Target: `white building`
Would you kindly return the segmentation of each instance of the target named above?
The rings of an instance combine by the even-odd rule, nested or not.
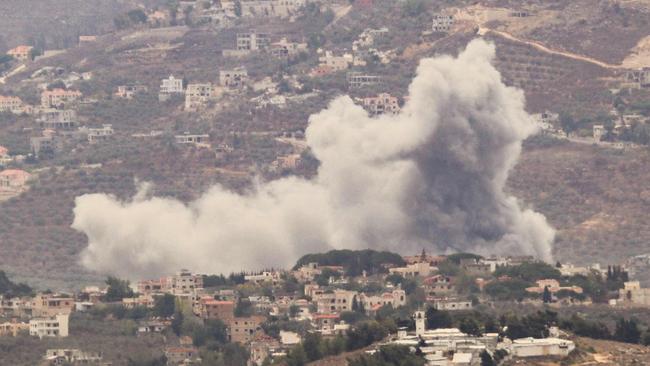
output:
[[[455,20],[453,15],[448,15],[438,14],[433,16],[432,25],[432,32],[441,32],[446,33],[450,31],[454,24]]]
[[[172,74],[167,79],[163,79],[161,82],[159,94],[159,100],[162,101],[168,100],[173,94],[182,94],[184,91],[183,84],[183,80],[175,78]]]
[[[93,143],[99,141],[106,140],[114,134],[114,131],[111,124],[105,124],[100,128],[85,128],[87,135],[88,142]]]
[[[510,347],[512,355],[516,357],[532,357],[555,356],[567,356],[576,348],[573,341],[556,338],[545,338],[541,339],[529,338],[522,338],[513,341]]]
[[[74,364],[84,364],[100,362],[103,358],[100,352],[88,352],[77,349],[48,349],[43,359],[58,365],[59,364],[69,363]]]
[[[31,336],[36,336],[40,338],[47,337],[67,337],[69,328],[69,314],[58,314],[53,317],[36,318],[31,319],[29,323],[30,329],[29,331]]]

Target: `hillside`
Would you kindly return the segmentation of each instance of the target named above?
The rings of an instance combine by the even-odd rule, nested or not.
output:
[[[31,103],[38,103],[41,87],[75,73],[92,73],[92,79],[74,82],[72,86],[97,103],[81,105],[77,111],[82,124],[96,127],[109,122],[116,131],[112,140],[91,144],[73,142],[60,153],[20,165],[37,176],[29,191],[0,205],[0,268],[35,287],[72,287],[86,281],[100,281],[103,275],[90,273],[80,266],[77,257],[86,244],[86,237],[70,228],[75,197],[85,193],[104,192],[126,199],[135,194],[137,182],[153,182],[153,194],[191,201],[216,182],[239,192],[248,188],[254,176],[269,180],[288,174],[313,175],[318,164],[312,160],[291,172],[272,172],[268,167],[277,157],[294,152],[294,146],[277,138],[281,135],[305,130],[309,116],[323,109],[338,94],[364,97],[387,91],[403,98],[420,58],[458,51],[477,35],[477,25],[513,36],[487,32],[484,37],[497,45],[495,65],[506,83],[525,90],[528,112],[554,111],[572,113],[581,124],[579,133],[590,137],[591,127],[609,112],[617,98],[610,91],[624,71],[561,55],[566,52],[619,65],[649,32],[648,10],[634,1],[601,1],[594,7],[587,1],[484,1],[466,12],[478,20],[487,7],[498,8],[497,14],[507,14],[508,9],[530,9],[531,16],[523,18],[509,17],[493,21],[469,20],[451,34],[429,34],[431,15],[445,9],[445,5],[427,2],[426,12],[410,14],[395,0],[375,1],[372,6],[347,7],[348,2],[327,1],[325,6],[291,20],[239,18],[227,27],[205,24],[150,28],[141,26],[114,32],[113,17],[141,5],[151,11],[160,1],[5,0],[1,2],[0,52],[16,44],[43,39],[48,48],[70,47],[62,54],[33,62],[0,87],[2,94],[14,94]],[[646,253],[650,239],[650,224],[645,216],[650,205],[649,170],[650,157],[647,148],[621,151],[542,138],[529,142],[508,183],[509,190],[524,203],[542,212],[559,232],[554,257],[578,263],[618,263],[633,255]],[[285,107],[259,107],[254,100],[264,94],[260,90],[228,94],[195,113],[182,110],[182,97],[159,103],[157,96],[160,80],[172,74],[189,82],[216,82],[220,70],[244,65],[255,83],[269,76],[272,82],[292,85],[280,94],[288,100]],[[365,28],[386,26],[391,30],[377,47],[395,54],[390,63],[371,62],[364,70],[384,77],[386,86],[363,89],[348,88],[343,71],[315,79],[307,75],[319,63],[317,49],[349,52],[352,42]],[[240,58],[224,57],[221,51],[234,48],[236,33],[252,30],[311,44],[308,52],[293,62],[282,62],[259,53]],[[0,116],[0,145],[8,147],[13,154],[29,154],[29,138],[39,133],[29,116]],[[233,148],[227,152],[174,145],[172,136],[186,132],[208,134],[211,145]],[[113,96],[117,86],[134,82],[146,86],[148,90],[130,101]],[[647,101],[649,92],[641,90],[620,97],[630,103]],[[76,46],[77,35],[100,34],[96,42]],[[38,76],[33,73],[50,67],[62,69],[60,76]],[[132,136],[154,130],[163,131],[158,138],[137,139]],[[453,7],[473,7],[476,2],[459,0]],[[538,43],[557,52],[548,52],[518,39]]]
[[[119,0],[59,0],[55,1],[43,0],[3,0],[0,4],[0,49],[0,53],[20,44],[28,44],[49,49],[59,49],[71,47],[77,44],[79,35],[96,35],[105,33],[114,29],[113,18],[118,15],[143,5],[153,5],[157,1]]]

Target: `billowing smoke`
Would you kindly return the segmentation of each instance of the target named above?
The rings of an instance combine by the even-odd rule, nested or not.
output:
[[[372,118],[348,97],[338,97],[326,109],[310,118],[306,139],[314,155],[321,163],[316,177],[310,180],[292,177],[257,184],[244,196],[215,185],[195,201],[186,204],[170,198],[147,198],[142,193],[126,203],[104,193],[77,197],[73,227],[87,235],[89,244],[82,254],[82,263],[90,269],[132,276],[152,276],[187,268],[209,274],[290,265],[302,254],[337,248],[376,248],[408,253],[427,248],[431,251],[469,251],[487,254],[529,254],[550,261],[554,232],[542,215],[522,207],[516,198],[504,193],[505,182],[520,154],[522,141],[536,131],[535,125],[524,109],[525,99],[521,91],[504,85],[498,72],[491,64],[495,51],[494,46],[476,39],[456,59],[448,56],[422,60],[410,88],[410,97],[399,115]]]

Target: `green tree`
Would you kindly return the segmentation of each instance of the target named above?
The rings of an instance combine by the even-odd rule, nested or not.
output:
[[[545,286],[542,298],[544,303],[550,303],[552,300],[552,296],[548,286]]]
[[[308,361],[315,361],[320,359],[324,356],[321,351],[321,345],[322,339],[320,335],[316,333],[308,333],[305,338],[302,344],[304,351]]]
[[[481,364],[481,366],[496,366],[496,364],[493,359],[491,355],[485,350],[480,354]]]
[[[427,329],[447,328],[451,327],[453,323],[450,314],[446,311],[441,311],[436,309],[430,306],[426,311],[426,325]]]
[[[154,306],[153,311],[156,316],[166,318],[170,317],[175,314],[176,306],[176,299],[174,295],[168,294],[164,294],[164,295],[156,298]]]
[[[130,282],[127,280],[121,280],[113,276],[109,276],[105,282],[108,286],[106,294],[104,296],[104,302],[116,302],[121,301],[125,298],[129,298],[134,296],[134,292],[130,287]]]
[[[634,319],[626,320],[623,318],[621,318],[617,321],[614,336],[615,339],[621,342],[632,343],[636,344],[640,342],[641,336],[641,332],[638,327],[637,321]]]

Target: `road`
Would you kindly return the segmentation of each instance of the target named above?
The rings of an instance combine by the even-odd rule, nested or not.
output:
[[[623,65],[617,65],[611,64],[589,57],[569,52],[551,49],[538,42],[521,39],[514,36],[508,33],[480,26],[477,33],[480,35],[484,35],[490,33],[512,41],[528,45],[538,50],[549,54],[553,54],[597,65],[598,66],[609,69],[624,69]]]

